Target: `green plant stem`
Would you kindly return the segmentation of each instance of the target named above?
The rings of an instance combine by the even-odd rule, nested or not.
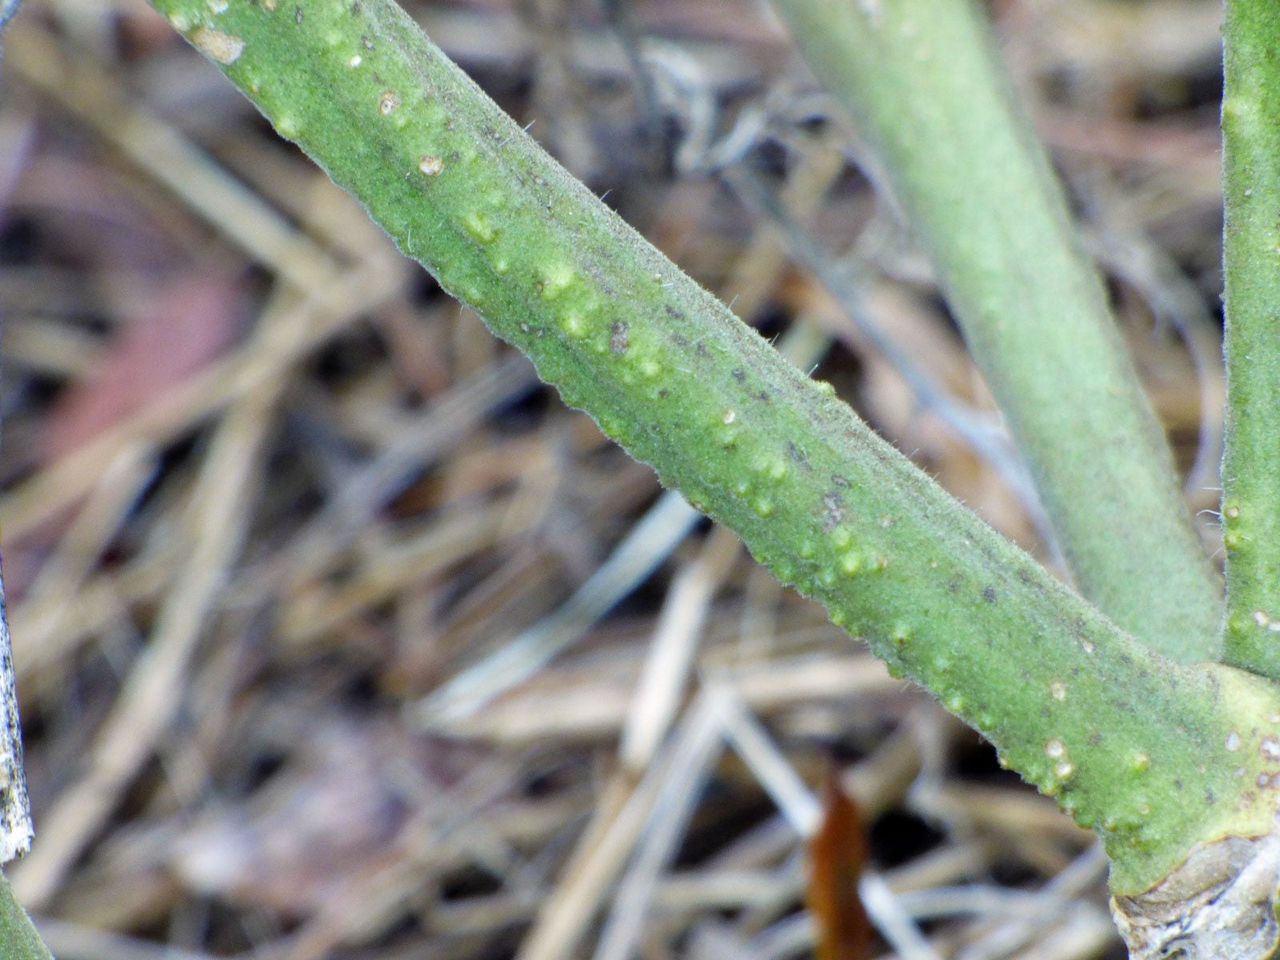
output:
[[[0,960],[53,960],[50,952],[41,939],[29,917],[15,898],[7,878],[0,872]]]
[[[1118,624],[1165,655],[1186,662],[1217,660],[1221,611],[1220,587],[1190,524],[1163,433],[1143,392],[1109,313],[1102,284],[1078,246],[1059,186],[1028,124],[1020,114],[979,8],[972,0],[774,0],[818,79],[853,113],[935,265],[943,290],[1030,466],[1049,517],[1083,594]]]
[[[1280,679],[1280,55],[1280,6],[1270,0],[1228,0],[1225,25],[1225,86],[1222,116],[1224,143],[1225,201],[1224,261],[1228,398],[1223,469],[1223,518],[1228,594],[1224,660],[1274,679]]]
[[[1005,761],[1102,835],[1114,859],[1117,890],[1140,890],[1156,880],[1199,839],[1264,823],[1271,812],[1234,772],[1272,774],[1260,743],[1274,732],[1262,719],[1280,713],[1280,701],[1261,680],[1223,666],[1182,667],[1152,654],[974,517],[874,433],[825,387],[806,378],[560,168],[427,39],[391,0],[291,3],[268,0],[156,0],[156,6],[242,88],[283,134],[296,141],[449,291],[478,310],[496,333],[530,355],[542,376],[696,505],[736,531],[756,556],[783,579],[826,605],[834,621],[868,642],[893,670],[925,685],[997,745]]]

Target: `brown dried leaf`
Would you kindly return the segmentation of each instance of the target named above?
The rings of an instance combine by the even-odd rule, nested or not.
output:
[[[819,960],[866,960],[872,956],[875,933],[858,893],[858,883],[869,854],[866,832],[857,806],[841,787],[837,773],[833,768],[828,774],[824,795],[824,814],[822,824],[809,842],[810,869],[805,899],[816,926],[816,954]]]

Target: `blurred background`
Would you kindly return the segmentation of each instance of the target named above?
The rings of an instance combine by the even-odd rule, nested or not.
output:
[[[700,519],[538,381],[527,363],[445,295],[140,0],[29,0],[7,33],[0,94],[0,526],[38,840],[9,875],[61,959],[246,958],[713,960],[1122,958],[1105,906],[1105,865],[1091,838],[994,762],[994,752],[751,562],[734,537]],[[1019,465],[930,277],[858,137],[811,80],[766,5],[756,0],[443,0],[407,4],[429,34],[557,158],[680,264],[1000,530],[1055,566]],[[1001,0],[992,5],[1007,59],[1063,177],[1186,478],[1187,495],[1214,553],[1220,394],[1219,0]]]

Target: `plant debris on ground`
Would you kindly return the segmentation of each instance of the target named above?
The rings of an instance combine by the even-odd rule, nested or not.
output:
[[[864,957],[1072,960],[1123,956],[1105,905],[1105,862],[1089,835],[999,767],[987,746],[751,562],[732,535],[708,525],[538,381],[530,366],[442,292],[140,0],[28,0],[6,31],[0,102],[1,530],[37,841],[9,876],[59,958],[483,959]],[[932,280],[856,135],[805,71],[766,6],[747,0],[444,0],[407,4],[432,37],[555,156],[648,237],[994,525],[1058,569],[1020,465]],[[1006,57],[1063,177],[1142,374],[1176,449],[1192,510],[1216,508],[1222,393],[1220,366],[1219,5],[1215,0],[1002,0],[992,5]]]

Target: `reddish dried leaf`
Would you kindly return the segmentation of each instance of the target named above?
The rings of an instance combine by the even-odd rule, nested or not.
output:
[[[220,355],[233,339],[239,325],[241,310],[237,292],[227,278],[190,276],[165,284],[122,328],[95,371],[67,393],[49,419],[43,450],[46,460],[54,460],[125,419]]]
[[[806,898],[816,928],[816,954],[819,960],[868,960],[872,955],[875,933],[858,894],[858,883],[868,856],[867,836],[857,806],[841,787],[837,773],[833,769],[828,776],[824,792],[824,814],[822,823],[809,843],[810,867]]]

